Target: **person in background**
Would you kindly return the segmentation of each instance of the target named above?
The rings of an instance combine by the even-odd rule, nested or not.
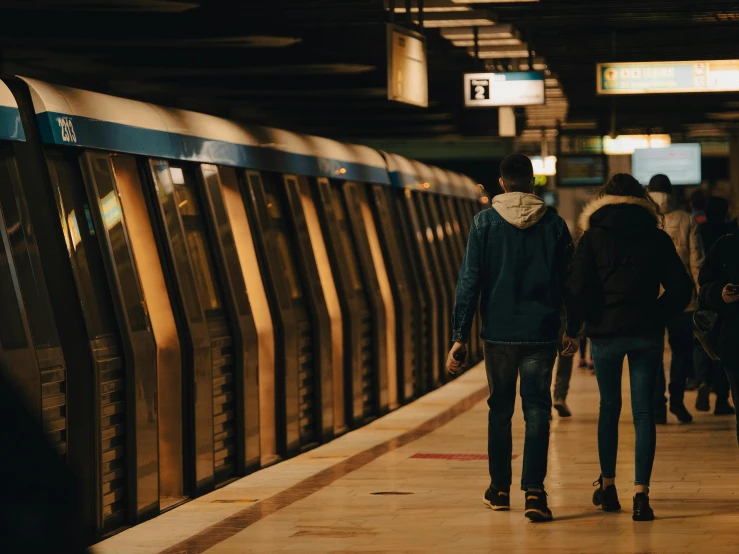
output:
[[[710,411],[710,393],[714,392],[716,396],[714,415],[730,415],[735,413],[735,409],[729,402],[729,382],[720,362],[713,361],[706,353],[696,340],[694,351],[694,364],[696,371],[696,378],[699,384],[695,407],[697,411],[706,412]],[[699,229],[706,252],[710,251],[714,244],[723,236],[731,233],[732,227],[727,221],[729,209],[729,204],[726,199],[719,197],[710,197],[704,204],[704,214],[703,223],[699,224]]]
[[[739,231],[734,230],[731,234],[723,236],[711,248],[699,277],[701,302],[703,306],[719,313],[720,327],[715,349],[720,359],[729,381],[735,407],[739,401],[739,331]],[[737,440],[739,444],[739,414],[737,424]]]
[[[592,360],[587,358],[587,354],[588,340],[586,337],[581,337],[579,343],[579,356],[580,354],[579,368],[584,370],[587,369],[594,372],[594,365]]]
[[[707,222],[707,218],[705,213],[706,203],[706,192],[702,189],[698,188],[692,192],[689,201],[693,218],[699,226]]]
[[[636,521],[654,520],[648,494],[656,446],[654,398],[658,372],[662,361],[665,325],[689,304],[693,290],[692,283],[670,237],[660,229],[659,209],[636,179],[629,174],[617,174],[609,179],[599,198],[587,205],[580,218],[580,227],[583,233],[577,245],[570,277],[567,284],[568,299],[578,318],[585,321],[585,332],[590,339],[600,397],[598,429],[598,447],[601,471],[592,501],[608,513],[621,509],[615,485],[619,419],[622,405],[622,374],[624,358],[628,356],[632,411],[636,436],[635,459],[635,490],[632,519]]]
[[[704,248],[695,220],[686,212],[676,208],[670,180],[666,175],[659,174],[652,177],[649,184],[649,195],[657,205],[664,218],[664,229],[673,241],[677,252],[687,271],[692,277],[695,291],[697,291],[698,275],[705,258]],[[693,418],[685,406],[684,399],[687,379],[693,374],[693,314],[697,308],[697,294],[694,292],[692,301],[684,312],[667,321],[667,329],[668,339],[672,354],[670,366],[669,401],[669,410],[683,423],[690,423]],[[658,425],[666,423],[666,406],[664,369],[659,373],[655,399],[655,414]]]
[[[511,421],[514,412],[519,372],[521,378],[520,391],[526,427],[521,487],[525,492],[525,517],[534,522],[550,521],[552,517],[544,487],[547,468],[552,400],[551,393],[552,373],[557,351],[563,295],[571,248],[571,235],[563,219],[548,209],[543,201],[533,194],[534,174],[530,159],[519,154],[505,157],[500,167],[500,183],[506,193],[494,197],[492,207],[477,214],[472,225],[456,288],[456,301],[452,319],[453,345],[447,358],[447,369],[454,374],[462,365],[454,355],[464,351],[473,318],[479,304],[482,322],[481,338],[485,341],[485,363],[489,387],[488,442],[490,485],[484,493],[483,502],[494,510],[508,510],[510,506],[512,443]],[[574,355],[580,323],[569,315],[563,346],[565,355]]]

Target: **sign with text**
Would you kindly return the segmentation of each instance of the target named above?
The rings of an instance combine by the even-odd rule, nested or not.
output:
[[[739,91],[739,60],[656,62],[634,63],[602,63],[597,65],[597,92],[602,95],[623,94],[693,93],[702,92],[730,92]]]
[[[472,73],[464,75],[465,107],[488,107],[538,105],[545,104],[545,92],[544,73],[533,71],[529,72]]]
[[[423,107],[428,107],[428,76],[425,37],[417,33],[392,24],[388,24],[387,32],[388,64],[388,99],[391,100]]]

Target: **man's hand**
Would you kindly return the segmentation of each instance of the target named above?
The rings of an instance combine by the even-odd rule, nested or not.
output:
[[[463,367],[463,363],[455,359],[454,356],[455,352],[465,349],[465,344],[460,342],[455,342],[452,347],[448,355],[446,364],[446,368],[449,373],[453,375],[460,371]]]
[[[569,357],[573,356],[577,351],[579,347],[579,343],[577,339],[565,335],[562,339],[562,349],[560,353],[562,356]]]
[[[739,301],[739,285],[727,284],[724,288],[722,292],[722,299],[726,304],[730,304]]]

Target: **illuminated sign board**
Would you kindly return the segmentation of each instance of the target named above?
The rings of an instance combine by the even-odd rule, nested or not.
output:
[[[530,156],[535,176],[552,176],[556,175],[557,159],[555,156],[549,156],[545,157],[539,156]]]
[[[545,92],[544,73],[535,71],[523,72],[476,73],[464,75],[464,95],[466,107],[488,107],[536,105],[541,105],[545,103]]]
[[[634,63],[602,63],[597,65],[597,92],[602,95],[623,94],[691,93],[704,92],[730,92],[739,91],[739,60],[711,60],[705,61],[656,62]]]
[[[388,99],[391,100],[423,107],[428,107],[428,77],[425,39],[422,35],[395,25],[388,24],[387,30],[388,70]]]

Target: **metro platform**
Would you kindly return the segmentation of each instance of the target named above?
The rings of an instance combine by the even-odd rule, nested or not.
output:
[[[624,407],[621,420],[617,485],[624,511],[608,515],[591,504],[592,482],[598,477],[597,436],[598,391],[594,375],[575,368],[568,402],[574,417],[562,420],[555,414],[552,424],[547,489],[555,521],[533,525],[523,517],[523,493],[517,490],[521,472],[524,426],[519,400],[513,424],[514,443],[512,511],[495,513],[484,506],[481,499],[488,482],[486,455],[487,389],[484,367],[480,364],[456,380],[383,418],[304,454],[248,476],[99,543],[92,549],[95,554],[203,553],[218,554],[292,552],[310,553],[461,552],[739,552],[739,457],[732,418],[694,412],[694,424],[679,425],[672,415],[667,426],[658,427],[658,446],[651,491],[652,505],[658,518],[653,522],[632,522],[631,514],[634,444],[626,371],[624,375]],[[693,407],[696,393],[686,393],[686,406]]]

